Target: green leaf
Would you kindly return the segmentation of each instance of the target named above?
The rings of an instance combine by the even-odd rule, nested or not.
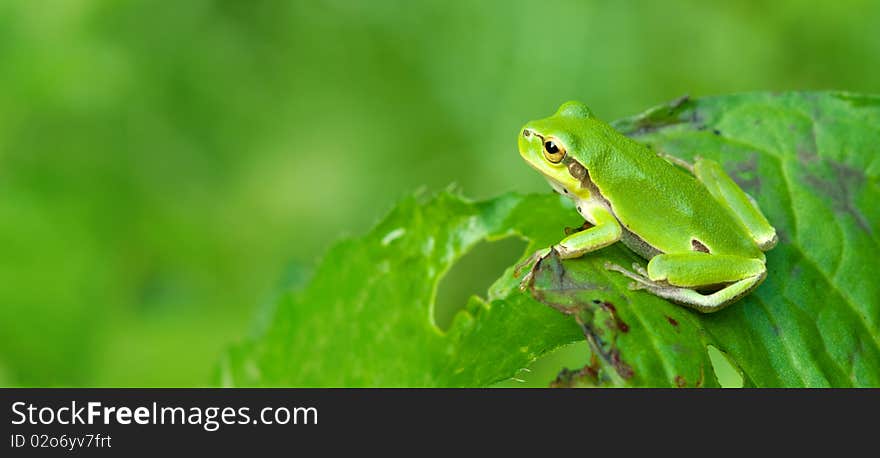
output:
[[[710,98],[659,107],[643,115],[616,123],[621,131],[664,152],[690,159],[697,155],[718,159],[748,193],[756,198],[780,234],[780,244],[767,254],[768,279],[752,294],[734,306],[699,319],[717,348],[723,350],[740,367],[749,383],[760,386],[880,386],[880,283],[876,282],[878,238],[880,183],[880,97],[836,92],[808,93],[749,94]]]
[[[629,291],[627,279],[602,267],[607,260],[626,266],[639,258],[618,244],[574,260],[548,259],[541,263],[532,295],[519,291],[511,267],[499,275],[484,299],[473,296],[445,334],[433,324],[433,301],[439,280],[460,257],[482,240],[518,235],[530,243],[524,255],[560,240],[563,227],[581,225],[569,201],[554,195],[507,195],[477,203],[449,192],[405,199],[376,227],[362,237],[341,242],[329,251],[305,288],[283,296],[263,330],[228,353],[221,366],[221,381],[226,386],[484,386],[513,377],[537,358],[558,347],[587,338],[592,355],[584,354],[584,367],[562,371],[553,385],[674,386],[719,386],[709,354],[710,345],[724,353],[742,373],[746,386],[880,386],[880,287],[874,280],[878,242],[878,168],[880,164],[880,98],[846,93],[761,93],[691,100],[682,99],[616,123],[616,128],[659,151],[692,160],[695,154],[717,159],[759,203],[780,234],[780,244],[767,254],[768,279],[739,303],[707,316],[667,302],[643,291]]]
[[[563,225],[577,221],[558,198],[505,196],[476,204],[446,191],[432,198],[416,196],[404,200],[376,227],[364,237],[343,242],[330,249],[306,289],[290,293],[280,301],[267,328],[255,339],[233,350],[222,366],[223,384],[253,386],[481,386],[506,378],[548,350],[583,337],[573,321],[519,292],[509,272],[493,285],[487,301],[472,297],[465,312],[459,313],[447,333],[441,332],[432,322],[432,304],[438,281],[454,262],[480,241],[519,234],[546,246]]]

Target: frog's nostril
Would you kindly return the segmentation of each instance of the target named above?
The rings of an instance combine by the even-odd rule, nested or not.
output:
[[[523,137],[528,138],[530,137],[532,133],[531,132],[529,129],[524,129],[522,135],[523,133]]]

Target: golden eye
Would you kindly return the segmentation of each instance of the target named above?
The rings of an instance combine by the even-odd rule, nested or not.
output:
[[[546,140],[544,143],[544,155],[546,159],[552,163],[557,164],[562,161],[566,154],[564,147],[563,147],[552,140]]]

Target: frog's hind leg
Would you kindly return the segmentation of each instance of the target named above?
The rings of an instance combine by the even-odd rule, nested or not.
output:
[[[775,246],[777,242],[777,234],[761,211],[754,199],[739,187],[717,162],[711,160],[697,157],[692,171],[696,177],[707,189],[714,198],[731,210],[734,215],[749,231],[753,239],[762,251],[767,251]]]
[[[705,313],[719,310],[734,302],[758,286],[766,276],[766,268],[760,260],[728,255],[716,255],[699,252],[678,254],[667,254],[656,256],[649,262],[647,271],[637,264],[633,265],[634,272],[610,263],[606,264],[605,268],[621,273],[634,281],[632,289],[645,289],[658,296]],[[696,290],[714,285],[724,285],[719,289],[707,295]]]

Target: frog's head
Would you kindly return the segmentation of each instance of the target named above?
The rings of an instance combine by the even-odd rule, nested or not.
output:
[[[570,101],[563,104],[553,116],[527,123],[520,132],[518,143],[520,153],[527,163],[544,175],[555,189],[561,193],[568,192],[578,194],[590,160],[597,152],[596,147],[599,138],[603,137],[601,126],[602,122],[595,118],[587,106],[579,102]]]

